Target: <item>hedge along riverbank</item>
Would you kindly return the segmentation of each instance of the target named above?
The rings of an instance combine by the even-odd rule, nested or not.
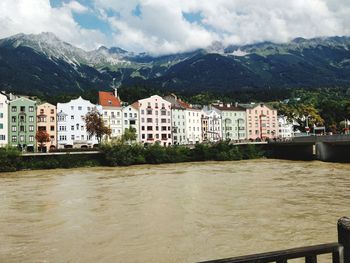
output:
[[[45,155],[39,155],[31,156],[21,155],[18,150],[11,148],[0,149],[0,172],[10,172],[22,170],[65,168],[90,167],[95,166],[125,166],[139,164],[151,164],[174,163],[200,161],[224,161],[237,160],[256,159],[266,156],[262,146],[256,145],[243,145],[237,146],[224,142],[210,145],[204,144],[199,144],[192,148],[181,146],[163,147],[158,144],[145,146],[138,144],[133,144],[129,145],[118,142],[101,146],[100,153],[92,154],[75,154]]]
[[[0,172],[11,172],[23,170],[51,169],[60,168],[75,168],[82,167],[103,166],[108,164],[105,160],[103,153],[89,154],[74,154],[48,155],[43,155],[29,156],[23,155],[16,149],[11,148],[5,149],[0,149]]]
[[[215,144],[198,144],[193,147],[195,148],[190,148],[183,146],[162,147],[158,144],[149,145],[145,147],[138,144],[128,145],[121,143],[107,144],[103,145],[101,149],[104,155],[106,160],[110,166],[125,166],[137,164],[151,164],[174,163],[200,161],[227,161],[234,160],[255,159],[265,157],[265,152],[262,146],[252,145],[233,145],[226,142],[220,142]]]

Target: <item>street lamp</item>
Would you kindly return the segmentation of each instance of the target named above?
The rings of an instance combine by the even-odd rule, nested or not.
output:
[[[309,130],[310,131],[308,120],[310,116],[309,114],[307,117],[306,115],[306,125],[305,129],[308,137],[309,134]]]

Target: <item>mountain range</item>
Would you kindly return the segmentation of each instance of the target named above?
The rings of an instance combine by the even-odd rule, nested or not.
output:
[[[191,52],[159,56],[155,56],[145,53],[136,54],[117,47],[108,48],[103,46],[95,50],[86,51],[61,40],[51,33],[43,33],[36,35],[19,34],[0,40],[0,90],[11,91],[18,93],[47,96],[64,93],[77,93],[95,89],[108,89],[113,86],[125,86],[142,85],[162,89],[197,92],[204,91],[229,91],[247,88],[287,88],[300,87],[304,88],[315,87],[350,86],[350,37],[330,37],[309,39],[297,38],[288,43],[279,44],[268,42],[239,46],[235,45],[225,46],[219,42],[213,43],[209,48],[196,50]]]

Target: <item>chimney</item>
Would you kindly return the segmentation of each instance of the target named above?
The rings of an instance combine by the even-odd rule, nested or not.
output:
[[[117,99],[118,97],[118,95],[117,88],[114,88],[113,94]]]

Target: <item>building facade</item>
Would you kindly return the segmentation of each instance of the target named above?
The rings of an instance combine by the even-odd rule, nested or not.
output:
[[[80,98],[74,99],[67,103],[57,103],[57,140],[58,148],[91,148],[98,144],[97,136],[90,136],[87,132],[84,118],[87,113],[95,110],[102,114],[102,106],[93,104],[89,101],[79,97]]]
[[[45,143],[43,147],[45,149],[40,149],[40,146],[39,141],[37,147],[38,151],[46,151],[44,152],[57,148],[57,125],[56,127],[57,122],[56,117],[57,119],[57,113],[56,106],[49,103],[44,103],[37,106],[37,131],[46,131],[50,137],[50,141]]]
[[[133,128],[136,133],[136,142],[140,142],[140,137],[139,128],[140,130],[139,123],[139,113],[137,105],[137,102],[135,105],[131,105],[127,106],[122,109],[123,123],[123,129],[122,127],[123,133],[124,133],[126,129],[128,129]]]
[[[221,140],[222,140],[222,119],[220,114],[211,107],[204,106],[202,110],[202,131],[203,141],[213,142],[217,142]]]
[[[239,105],[246,109],[246,115],[247,139],[252,140],[261,140],[277,138],[278,136],[278,124],[277,111],[271,107],[263,103],[254,103],[250,104],[242,104]]]
[[[8,121],[9,129],[9,145],[13,147],[17,147],[24,151],[32,152],[36,150],[36,118],[37,120],[36,111],[37,113],[36,106],[37,108],[36,102],[24,97],[20,97],[9,102],[9,123]]]
[[[152,144],[156,142],[163,146],[168,146],[172,145],[172,134],[171,111],[171,103],[165,100],[161,96],[155,95],[148,98],[140,100],[136,103],[132,104],[138,109],[140,118],[139,130],[140,138],[141,142],[145,144]]]
[[[186,109],[186,118],[185,116],[186,124],[186,144],[193,144],[200,143],[203,141],[202,132],[202,111],[199,109],[192,107],[190,107]]]
[[[279,133],[278,138],[283,139],[289,139],[295,136],[295,134],[299,134],[301,132],[297,130],[296,132],[293,128],[299,124],[293,121],[289,121],[287,117],[285,116],[279,115],[278,117]]]
[[[115,88],[114,92],[99,92],[99,105],[101,105],[102,106],[103,118],[105,125],[111,129],[111,133],[110,138],[113,139],[119,138],[122,136],[123,130],[123,122],[122,109],[121,102],[117,94],[117,90]]]
[[[8,106],[9,100],[6,94],[0,92],[0,147],[6,147],[8,144]]]
[[[172,126],[172,136],[173,144],[176,145],[181,145],[188,144],[186,137],[186,127],[187,129],[186,122],[187,110],[191,106],[184,102],[180,99],[174,94],[170,94],[170,95],[164,97],[165,100],[171,103]]]
[[[226,104],[221,103],[217,104],[213,104],[213,108],[216,112],[220,114],[222,118],[222,140],[231,140],[238,141],[246,139],[246,110],[237,104]]]

